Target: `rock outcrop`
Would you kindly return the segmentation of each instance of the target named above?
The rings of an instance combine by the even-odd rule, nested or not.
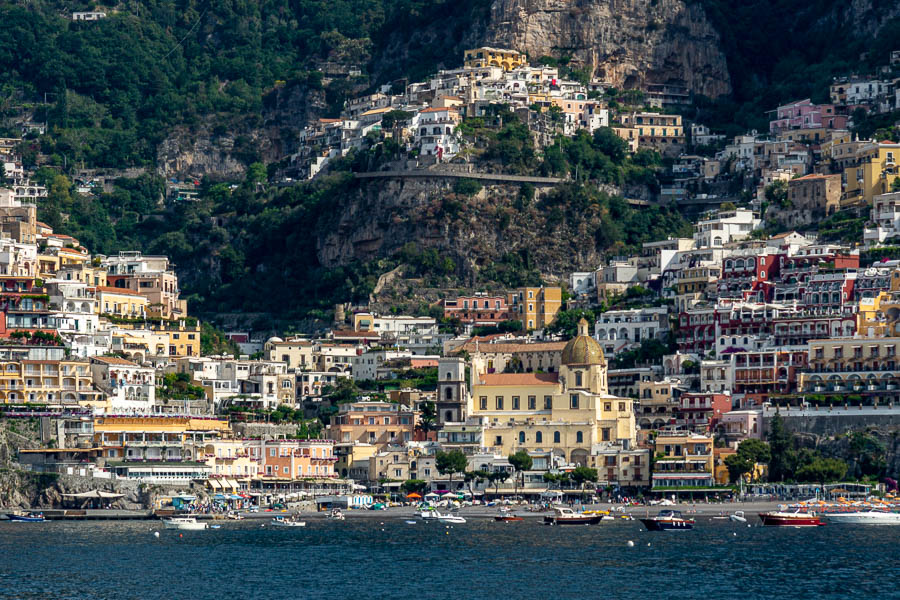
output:
[[[597,265],[601,257],[594,236],[602,217],[594,212],[567,215],[541,204],[541,189],[533,204],[525,206],[518,199],[520,188],[517,184],[486,185],[478,194],[467,196],[454,193],[452,180],[416,177],[373,180],[344,195],[331,212],[318,225],[317,254],[320,265],[332,267],[393,256],[407,244],[413,243],[419,251],[433,248],[456,263],[456,282],[473,282],[480,271],[504,260],[513,260],[522,267],[539,266],[543,275],[550,278],[563,276],[568,270]]]
[[[493,3],[485,40],[486,45],[511,48],[528,53],[532,60],[545,56],[571,56],[573,64],[589,66],[596,77],[624,88],[637,88],[646,83],[683,85],[695,93],[716,97],[731,92],[731,84],[725,56],[720,46],[720,39],[700,5],[679,0],[497,0]]]

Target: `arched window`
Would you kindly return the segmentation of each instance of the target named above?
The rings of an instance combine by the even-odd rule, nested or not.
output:
[[[538,443],[542,443],[542,432],[538,431],[539,432],[536,432],[535,442]]]
[[[576,433],[576,443],[583,443],[583,432],[579,431],[577,432]]]
[[[520,444],[524,444],[525,442],[525,433],[523,432],[519,432],[519,442]]]
[[[554,431],[553,438],[553,440],[555,444],[559,444],[560,442],[560,435],[559,431]]]
[[[453,388],[448,386],[445,390],[445,399],[448,400],[453,400]]]
[[[453,420],[453,412],[449,410],[445,412],[445,421],[448,422],[452,422]]]

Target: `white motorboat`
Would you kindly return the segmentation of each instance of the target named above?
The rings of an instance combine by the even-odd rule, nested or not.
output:
[[[745,516],[744,511],[738,511],[728,516],[729,519],[734,522],[747,523],[747,520]]]
[[[427,520],[436,519],[439,513],[433,510],[424,510],[419,513],[420,518]]]
[[[283,517],[274,517],[270,525],[278,527],[305,527],[307,522],[299,520],[296,516],[287,518]]]
[[[164,519],[163,524],[165,529],[185,530],[204,530],[208,528],[208,524],[206,522],[202,522],[193,517],[171,517],[173,518]]]
[[[466,519],[461,516],[457,515],[449,514],[443,514],[436,512],[435,518],[441,523],[460,524],[466,523]]]
[[[837,524],[861,524],[884,525],[900,525],[900,513],[889,512],[870,509],[868,510],[849,512],[827,513],[824,515],[829,522]]]
[[[276,517],[272,519],[271,526],[288,527],[305,527],[307,522],[302,521],[295,517]]]
[[[327,518],[333,520],[338,520],[342,521],[345,520],[345,517],[341,510],[337,508],[332,509]]]

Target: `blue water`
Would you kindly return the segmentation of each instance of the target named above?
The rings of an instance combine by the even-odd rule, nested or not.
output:
[[[33,524],[0,522],[0,599],[135,599],[394,598],[406,600],[428,598],[483,598],[561,600],[576,598],[727,599],[767,598],[794,599],[898,598],[900,527],[830,526],[808,529],[764,528],[698,518],[697,530],[682,532],[644,532],[639,521],[607,523],[588,527],[545,527],[536,520],[505,524],[481,519],[448,528],[436,523],[406,524],[403,518],[384,517],[339,521],[309,520],[306,528],[273,528],[249,521],[225,523],[221,529],[198,532],[163,531],[158,522],[52,522]]]

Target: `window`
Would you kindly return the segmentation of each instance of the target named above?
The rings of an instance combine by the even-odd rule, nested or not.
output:
[[[576,443],[583,443],[583,433],[582,431],[578,431],[577,433],[576,431]]]
[[[495,439],[495,445],[498,446],[502,446],[502,436],[496,436]]]
[[[276,449],[274,448],[270,448],[270,455],[271,457],[275,457],[276,455]]]
[[[536,410],[536,396],[528,396],[528,410]]]
[[[624,402],[619,402],[619,411],[621,412],[625,412],[626,410],[626,403]]]
[[[580,371],[576,371],[575,374],[575,386],[580,388],[583,384],[583,379],[582,372]]]
[[[602,431],[602,441],[610,441],[610,429],[608,428],[603,428]]]
[[[535,442],[538,443],[542,443],[542,432],[538,431],[535,435]]]
[[[515,410],[519,410],[520,408],[520,398],[517,396],[513,396],[512,399],[512,409]]]
[[[495,409],[498,410],[503,410],[504,399],[503,396],[496,396],[495,399]]]
[[[604,410],[608,412],[611,411],[611,403],[608,402],[604,404]],[[661,390],[660,391],[661,393]]]
[[[525,442],[525,432],[521,431],[523,432],[519,432],[518,439],[520,444],[524,444]]]
[[[488,398],[485,396],[481,396],[479,400],[480,410],[487,410],[487,408]]]
[[[578,396],[576,394],[572,394],[571,396],[570,394],[570,408],[575,409],[577,409],[579,404],[578,400]]]
[[[561,439],[560,432],[558,431],[554,431],[553,438],[553,440],[555,444],[559,444]]]
[[[544,399],[544,410],[551,410],[552,408],[552,396],[545,396]]]

